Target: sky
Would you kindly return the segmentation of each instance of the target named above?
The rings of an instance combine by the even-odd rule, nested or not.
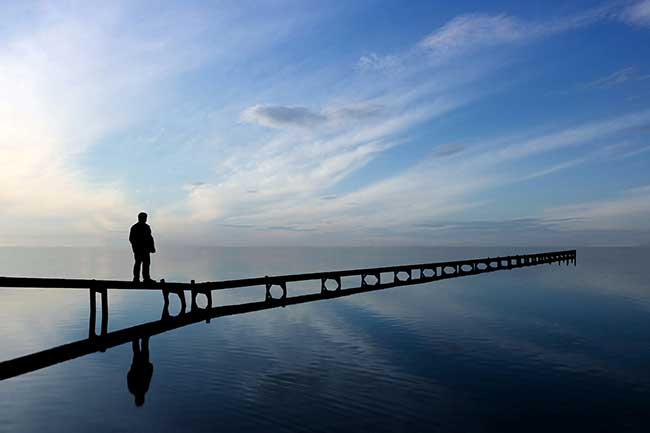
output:
[[[139,211],[147,212],[158,245],[264,246],[269,245],[321,246],[464,245],[528,246],[650,245],[650,1],[354,1],[264,0],[151,2],[30,1],[0,2],[0,246],[123,245]]]

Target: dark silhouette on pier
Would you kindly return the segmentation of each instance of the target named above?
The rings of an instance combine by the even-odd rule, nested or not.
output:
[[[149,388],[153,372],[153,365],[149,360],[149,337],[147,336],[140,339],[134,339],[132,342],[133,358],[132,363],[127,375],[127,384],[129,392],[134,395],[134,402],[137,407],[142,406],[145,401],[145,395]]]
[[[129,287],[127,282],[100,280],[67,280],[0,277],[0,287],[52,287],[91,288],[89,338],[10,360],[0,362],[0,380],[4,380],[97,352],[102,352],[123,344],[131,343],[133,348],[133,362],[128,376],[129,388],[136,398],[136,404],[144,400],[153,372],[153,365],[149,370],[148,339],[153,336],[203,321],[207,323],[216,318],[359,294],[401,286],[405,286],[498,271],[545,264],[576,264],[576,250],[448,262],[361,269],[292,275],[287,275],[201,283],[159,283],[146,286]],[[107,292],[109,288],[116,289],[162,290],[165,300],[160,320],[146,323],[108,333],[108,309]],[[266,286],[265,300],[241,304],[212,307],[212,290],[227,289],[259,285]],[[319,293],[287,297],[286,281],[303,281],[320,280],[322,284]],[[173,293],[181,297],[181,311],[174,317],[169,312],[168,293]],[[101,294],[102,310],[101,333],[96,334],[96,294]],[[342,288],[341,276],[361,276],[359,287]],[[205,308],[199,307],[196,301],[197,294],[205,294],[209,300]],[[283,290],[279,298],[272,297],[270,289],[275,284]],[[190,310],[186,312],[185,291],[190,291],[191,300]],[[392,278],[382,279],[382,274],[392,274]],[[336,287],[328,287],[328,281],[335,281]],[[373,277],[372,283],[368,277]]]
[[[138,222],[131,227],[129,237],[133,252],[135,261],[133,271],[133,282],[140,282],[140,269],[142,266],[142,273],[144,282],[151,282],[150,273],[150,253],[155,253],[155,249],[154,240],[152,235],[150,226],[146,223],[147,219],[147,214],[143,212],[138,214]]]

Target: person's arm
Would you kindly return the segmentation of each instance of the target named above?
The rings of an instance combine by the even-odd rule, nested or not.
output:
[[[150,253],[154,253],[156,252],[155,247],[154,240],[150,226],[147,225],[148,239],[149,237],[150,245]]]

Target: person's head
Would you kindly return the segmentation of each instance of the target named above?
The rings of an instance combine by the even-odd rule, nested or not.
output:
[[[144,212],[140,212],[138,215],[138,222],[145,223],[147,220],[147,214]]]

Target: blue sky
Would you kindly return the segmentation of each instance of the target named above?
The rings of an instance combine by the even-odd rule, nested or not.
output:
[[[636,245],[650,242],[650,0],[636,1],[453,1],[391,1],[1,2],[0,48],[0,245],[121,245],[138,211],[147,211],[159,244],[231,245]]]

